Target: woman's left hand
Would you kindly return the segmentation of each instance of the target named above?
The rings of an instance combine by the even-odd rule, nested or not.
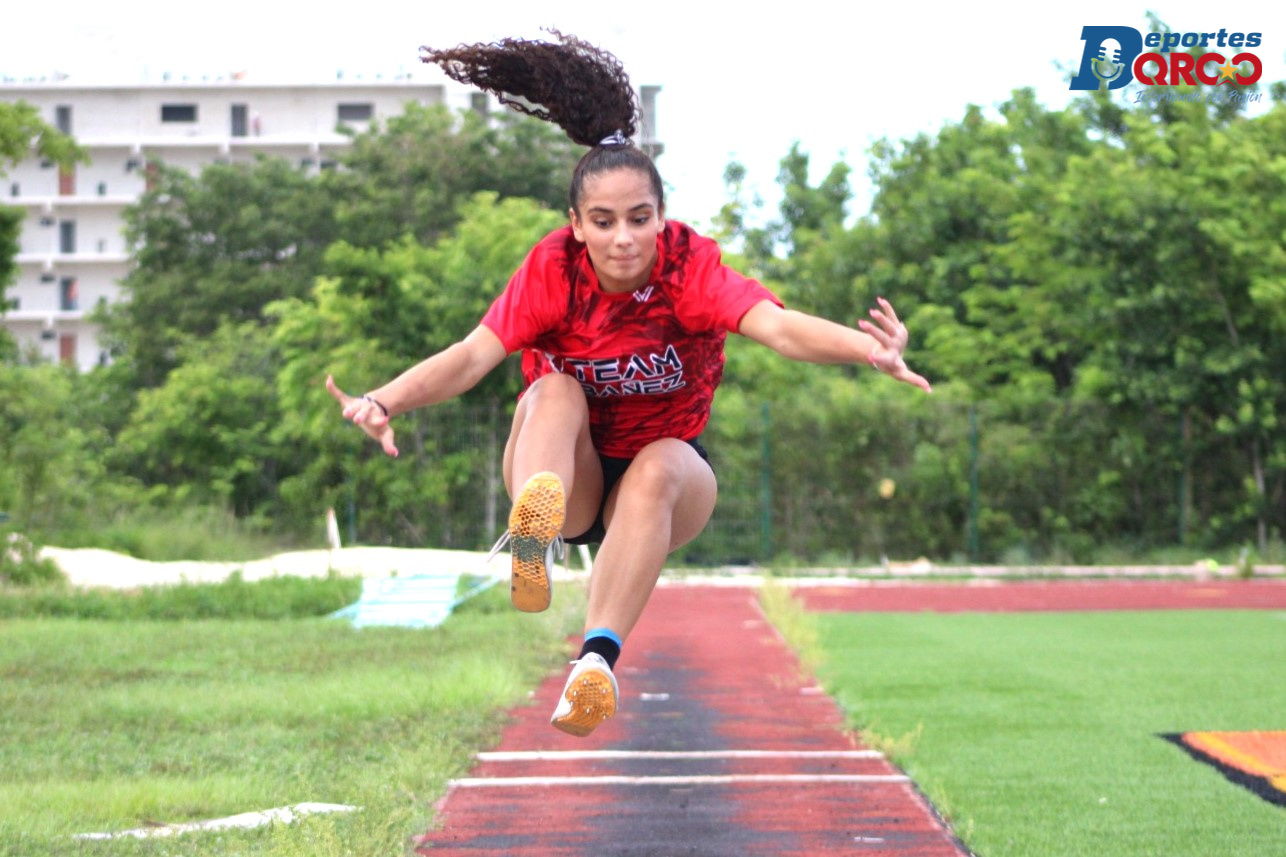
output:
[[[867,359],[875,369],[895,379],[918,387],[931,393],[931,385],[926,379],[908,368],[902,356],[909,340],[906,326],[900,322],[891,304],[881,296],[877,300],[879,307],[870,309],[870,316],[877,321],[878,325],[864,319],[858,321],[858,328],[876,340],[876,344]]]

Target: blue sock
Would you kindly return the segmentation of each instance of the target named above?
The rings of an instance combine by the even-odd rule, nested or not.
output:
[[[620,637],[609,628],[602,627],[592,629],[585,634],[583,645],[579,657],[583,657],[589,653],[598,653],[608,664],[613,670],[621,652],[622,642]]]

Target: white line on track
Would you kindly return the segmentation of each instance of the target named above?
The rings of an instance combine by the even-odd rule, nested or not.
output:
[[[591,751],[501,751],[481,752],[475,755],[478,761],[505,762],[544,761],[641,760],[783,759],[882,759],[882,753],[873,750],[830,751],[752,750],[684,751],[655,751],[595,750]]]
[[[498,788],[560,786],[659,785],[663,786],[712,785],[747,783],[805,784],[810,783],[855,784],[888,784],[909,782],[909,777],[902,775],[709,775],[687,776],[606,776],[462,778],[450,781],[449,786],[460,788]]]

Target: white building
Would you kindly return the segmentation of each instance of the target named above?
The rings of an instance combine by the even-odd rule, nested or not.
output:
[[[89,153],[90,163],[65,172],[48,162],[30,159],[7,171],[0,186],[0,203],[26,209],[18,259],[19,280],[7,290],[8,308],[0,307],[3,325],[12,333],[22,351],[87,369],[107,361],[97,326],[88,319],[96,305],[117,300],[131,259],[123,234],[123,211],[146,190],[149,158],[195,171],[210,163],[251,161],[260,153],[296,160],[303,169],[314,171],[330,167],[349,139],[337,130],[340,124],[360,129],[401,113],[409,102],[485,109],[490,99],[442,78],[432,83],[403,74],[389,79],[343,80],[322,84],[260,84],[235,76],[201,81],[182,79],[131,85],[86,85],[67,80],[14,81],[0,78],[0,101],[32,103],[48,123],[73,136]],[[643,143],[655,156],[663,150],[655,135],[655,99],[660,87],[641,87],[644,112]]]
[[[141,195],[147,184],[146,164],[150,158],[195,171],[210,163],[252,161],[257,153],[286,157],[313,171],[327,167],[349,140],[336,129],[342,124],[358,128],[401,113],[409,101],[427,105],[446,102],[446,86],[403,77],[399,79],[340,81],[326,84],[264,85],[231,78],[211,81],[175,80],[128,86],[74,84],[69,81],[0,83],[0,99],[10,102],[24,101],[38,108],[48,123],[73,136],[88,152],[91,162],[64,173],[51,163],[32,158],[7,171],[0,186],[0,202],[26,209],[18,259],[20,275],[7,292],[8,306],[2,321],[24,352],[37,351],[42,357],[89,368],[106,360],[96,325],[87,320],[98,303],[116,301],[131,258],[122,233],[124,209]]]

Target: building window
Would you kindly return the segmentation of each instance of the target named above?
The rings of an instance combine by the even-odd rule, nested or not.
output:
[[[97,190],[98,196],[102,197],[107,195],[107,182],[99,182],[97,186]]]
[[[64,134],[68,135],[72,135],[72,107],[68,105],[58,105],[55,109],[55,124],[58,130]]]
[[[10,192],[12,197],[16,197],[20,196],[20,184],[16,182],[11,183]]]
[[[248,124],[248,107],[244,104],[231,104],[230,122],[231,126],[230,130],[232,137],[244,137],[248,136],[249,127]]]
[[[62,334],[59,338],[59,353],[60,361],[65,364],[74,364],[76,360],[77,339],[75,334]]]
[[[162,104],[161,109],[161,123],[195,123],[197,119],[197,104]]]
[[[78,288],[78,282],[76,278],[72,277],[62,278],[60,285],[60,310],[65,311],[74,311],[79,309]]]
[[[339,123],[350,122],[361,122],[370,121],[373,116],[373,105],[369,103],[339,103],[337,115]]]
[[[63,221],[59,224],[60,234],[60,253],[65,254],[74,254],[76,251],[76,225],[75,221]]]

